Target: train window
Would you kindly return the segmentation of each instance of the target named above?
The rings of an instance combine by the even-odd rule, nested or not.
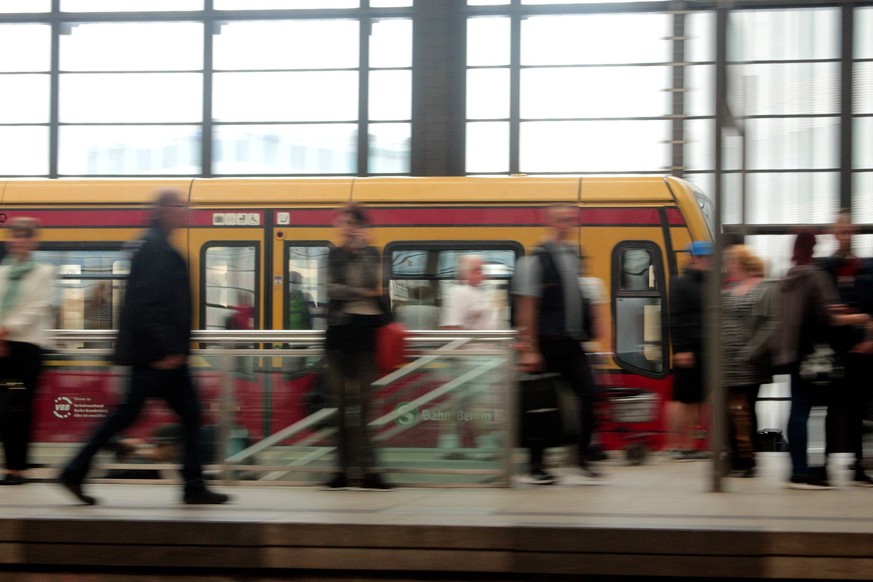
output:
[[[616,360],[621,366],[649,375],[660,375],[664,373],[665,350],[664,333],[661,314],[665,299],[662,292],[664,274],[660,251],[654,243],[646,241],[628,241],[617,245],[613,253],[614,347]]]
[[[503,327],[509,327],[509,289],[517,256],[521,254],[523,248],[516,243],[508,242],[443,244],[435,243],[392,243],[386,247],[385,256],[389,266],[389,292],[391,307],[401,322],[411,329],[437,329],[442,298],[452,286],[458,284],[458,260],[462,255],[477,254],[483,257],[485,277],[483,286],[490,291],[494,307],[503,314],[500,320]]]
[[[55,300],[57,311],[56,326],[61,329],[117,329],[117,321],[123,289],[130,266],[130,257],[128,252],[122,249],[59,249],[43,248],[35,252],[35,260],[54,265],[59,272]]]
[[[286,248],[287,280],[284,324],[286,328],[293,330],[326,329],[325,312],[327,301],[327,258],[330,247],[329,243],[317,244],[287,243]]]
[[[258,248],[255,244],[243,243],[217,243],[204,248],[203,264],[204,268],[201,316],[201,325],[203,329],[255,329],[259,328],[257,296],[259,279],[258,272]]]

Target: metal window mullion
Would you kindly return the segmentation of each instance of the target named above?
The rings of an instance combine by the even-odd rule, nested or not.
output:
[[[359,176],[369,176],[369,170],[369,73],[369,39],[372,28],[372,24],[369,15],[364,15],[360,21],[359,46],[359,94],[357,150],[357,166],[355,174]]]
[[[509,112],[510,116],[509,129],[509,166],[510,174],[520,174],[520,73],[521,43],[521,18],[517,10],[513,10],[510,16],[510,93]],[[520,0],[512,0],[513,7],[517,8]]]
[[[839,199],[841,208],[852,209],[853,187],[852,173],[853,155],[853,95],[854,81],[853,58],[854,28],[854,13],[855,7],[851,2],[842,6],[841,38],[841,55],[840,124],[840,184]]]
[[[213,55],[214,37],[218,23],[215,19],[215,14],[213,8],[213,0],[205,0],[206,4],[202,30],[203,34],[202,93],[201,144],[201,176],[210,177],[214,176],[213,153],[214,130],[213,117],[213,96],[214,64]]]
[[[673,61],[671,65],[672,69],[672,100],[671,123],[672,129],[671,164],[670,173],[676,176],[682,177],[685,166],[684,154],[685,134],[685,65],[685,21],[686,17],[684,12],[675,12],[673,16]]]
[[[49,152],[49,167],[48,177],[53,179],[59,177],[59,79],[60,39],[61,23],[59,19],[54,17],[60,10],[60,0],[52,0],[52,17],[50,25],[51,30],[50,81],[49,116],[49,138],[48,142]]]

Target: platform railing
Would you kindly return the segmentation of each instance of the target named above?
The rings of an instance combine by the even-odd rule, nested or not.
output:
[[[392,481],[409,485],[448,486],[503,486],[509,484],[513,471],[514,391],[507,388],[513,385],[513,332],[412,331],[408,339],[406,364],[378,379],[373,388],[373,411],[370,429],[378,450],[379,464]],[[324,389],[319,375],[323,369],[323,331],[259,331],[209,330],[194,332],[191,365],[203,400],[207,465],[209,473],[228,482],[309,484],[325,480],[334,469],[333,423],[336,412],[328,397],[321,403],[307,404],[315,389]],[[56,348],[47,355],[47,373],[39,403],[36,445],[44,467],[58,468],[124,393],[126,368],[110,365],[114,330],[53,330]],[[144,452],[156,449],[152,436],[157,428],[176,419],[161,406],[152,404],[131,434],[144,440]],[[99,458],[94,476],[120,480],[126,473],[140,474],[146,465],[140,457],[132,464],[108,451]],[[163,477],[172,476],[177,465],[159,458],[146,466]],[[39,420],[49,418],[48,426],[39,427]]]

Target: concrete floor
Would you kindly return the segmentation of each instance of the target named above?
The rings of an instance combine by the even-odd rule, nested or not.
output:
[[[561,483],[547,487],[518,484],[510,488],[399,488],[388,491],[325,491],[315,487],[283,487],[246,484],[216,488],[234,496],[232,504],[197,508],[180,504],[180,487],[171,483],[90,484],[88,490],[103,502],[95,507],[80,506],[59,486],[44,481],[0,489],[0,568],[22,575],[39,571],[94,573],[97,567],[111,568],[118,580],[138,575],[203,576],[210,580],[265,579],[307,576],[312,579],[417,579],[416,574],[431,579],[555,579],[588,575],[834,579],[873,579],[873,490],[850,486],[847,457],[840,455],[832,464],[831,478],[837,488],[829,491],[799,491],[786,489],[788,459],[786,453],[761,453],[759,476],[753,479],[725,478],[722,492],[712,492],[711,464],[707,461],[677,462],[656,454],[643,466],[627,466],[617,461],[602,463],[608,477],[595,482],[561,469]]]

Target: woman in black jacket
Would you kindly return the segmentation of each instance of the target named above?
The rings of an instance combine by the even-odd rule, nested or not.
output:
[[[377,328],[384,322],[385,313],[379,287],[379,252],[368,244],[367,233],[368,220],[362,208],[353,202],[341,207],[337,215],[336,224],[340,238],[339,245],[331,249],[328,258],[327,288],[328,292],[327,327],[325,344],[328,366],[328,377],[337,409],[338,451],[339,472],[325,485],[331,489],[342,489],[351,485],[355,476],[350,472],[360,469],[361,486],[370,489],[385,489],[389,487],[377,472],[374,448],[368,429],[371,385],[376,378],[375,337]]]

